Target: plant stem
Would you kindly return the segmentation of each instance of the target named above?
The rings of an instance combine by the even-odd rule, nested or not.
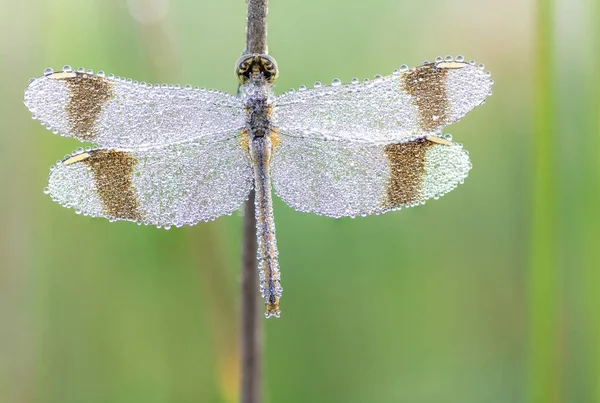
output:
[[[267,54],[267,24],[268,0],[247,0],[247,19],[246,42],[246,54]]]
[[[245,207],[243,234],[243,240],[244,244],[243,251],[241,291],[242,292],[241,303],[241,378],[240,399],[241,403],[258,403],[261,399],[262,352],[262,342],[261,299],[256,295],[259,286],[256,260],[257,242],[256,237],[255,200],[255,193],[253,189]]]
[[[262,368],[262,328],[261,313],[262,304],[256,292],[259,288],[256,255],[257,251],[255,205],[255,193],[253,189],[245,206],[243,237],[243,250],[241,296],[241,380],[240,399],[241,403],[257,403],[261,402]],[[246,54],[263,54],[267,53],[266,37],[267,33],[267,6],[268,0],[247,0]]]

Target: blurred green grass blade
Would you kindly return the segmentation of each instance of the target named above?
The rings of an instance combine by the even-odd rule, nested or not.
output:
[[[534,91],[533,174],[533,210],[531,216],[532,241],[530,254],[529,305],[528,386],[528,402],[533,403],[562,403],[562,394],[560,356],[558,350],[558,295],[558,272],[556,250],[557,217],[556,212],[556,168],[555,133],[556,123],[554,107],[554,73],[553,53],[554,0],[537,0],[537,20],[536,59],[534,65]]]
[[[585,213],[587,217],[594,217],[600,204],[600,81],[597,77],[597,67],[600,63],[600,2],[596,0],[589,0],[589,5],[592,16],[590,20],[591,38],[588,49],[591,58],[587,77],[591,83],[588,87],[585,102],[588,108],[585,133],[589,133],[590,138],[583,141],[589,142],[585,156],[585,170],[587,178],[586,182],[590,187],[589,192],[584,192]],[[585,229],[583,235],[585,251],[583,270],[584,294],[584,303],[586,308],[582,315],[588,319],[590,333],[587,339],[590,353],[588,361],[588,368],[584,368],[590,389],[590,401],[600,402],[600,317],[597,310],[600,305],[600,294],[597,289],[600,279],[600,273],[598,267],[600,260],[600,231],[597,220],[588,219],[583,222]]]

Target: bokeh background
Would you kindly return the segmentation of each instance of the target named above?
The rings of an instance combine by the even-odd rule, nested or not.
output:
[[[440,0],[406,1],[270,0],[269,46],[281,69],[277,92],[312,82],[387,74],[404,62],[411,67],[434,57],[459,54],[485,64],[496,83],[489,101],[446,130],[469,150],[474,167],[464,185],[441,199],[413,209],[368,218],[334,220],[296,212],[278,200],[274,201],[284,290],[282,319],[265,321],[265,402],[387,403],[482,402],[600,402],[600,228],[600,6],[597,0],[522,1]],[[242,0],[197,1],[171,0],[0,0],[0,403],[139,403],[236,402],[238,398],[238,301],[242,217],[240,213],[191,228],[164,230],[83,217],[52,202],[43,192],[49,166],[80,144],[51,134],[33,120],[21,101],[29,78],[40,75],[45,67],[82,66],[144,81],[190,84],[236,92],[232,66],[244,47],[245,5]]]

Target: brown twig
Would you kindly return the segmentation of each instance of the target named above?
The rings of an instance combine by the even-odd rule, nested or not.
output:
[[[246,54],[267,54],[267,12],[268,0],[247,0],[247,19],[246,42]]]
[[[254,201],[256,193],[252,190],[245,207],[243,235],[243,259],[242,263],[241,302],[241,378],[240,399],[241,403],[260,403],[261,394],[262,356],[262,326],[261,317],[262,305],[258,295],[258,279],[256,255],[257,250],[255,208]]]
[[[241,403],[257,403],[261,402],[262,370],[262,324],[261,315],[262,305],[257,293],[259,287],[256,256],[257,249],[255,207],[255,192],[251,191],[250,196],[245,207],[243,235],[243,250],[241,295],[241,380],[240,399]],[[267,6],[268,0],[247,0],[246,54],[263,54],[267,53],[266,37],[267,33]]]

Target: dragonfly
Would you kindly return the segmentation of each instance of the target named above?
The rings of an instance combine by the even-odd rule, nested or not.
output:
[[[65,65],[60,71],[45,70],[43,76],[30,80],[23,102],[41,124],[56,134],[95,144],[72,152],[50,169],[48,186],[44,190],[53,200],[84,215],[168,228],[195,224],[235,212],[255,190],[257,255],[260,289],[266,308],[265,317],[279,317],[282,291],[272,201],[272,187],[282,200],[296,210],[335,218],[373,215],[422,204],[429,199],[437,199],[464,181],[471,168],[468,152],[448,135],[442,135],[442,128],[458,120],[490,95],[493,82],[483,66],[459,56],[440,58],[409,69],[405,64],[389,75],[342,84],[338,78],[326,86],[317,81],[312,88],[300,87],[275,97],[273,88],[280,71],[274,58],[265,54],[242,55],[234,67],[240,90],[239,96],[192,86],[150,84]]]

